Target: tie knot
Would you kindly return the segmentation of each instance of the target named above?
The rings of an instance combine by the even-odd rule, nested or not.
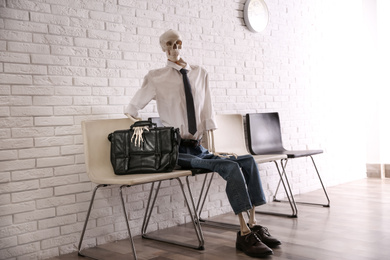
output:
[[[187,70],[185,69],[181,69],[180,71],[181,73],[181,74],[185,75],[183,74],[187,74]]]

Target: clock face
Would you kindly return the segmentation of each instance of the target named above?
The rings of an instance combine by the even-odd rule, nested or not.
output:
[[[247,1],[244,8],[244,19],[247,26],[250,31],[255,32],[259,32],[263,31],[266,27],[268,23],[269,18],[268,9],[264,1],[262,0],[247,0]]]

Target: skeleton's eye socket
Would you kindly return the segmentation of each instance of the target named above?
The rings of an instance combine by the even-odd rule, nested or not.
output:
[[[177,40],[179,41],[176,41],[177,46],[178,45],[182,45],[182,41],[181,40]]]
[[[169,46],[167,47],[172,46],[172,42],[171,41],[167,41],[169,42],[166,42],[166,46]]]

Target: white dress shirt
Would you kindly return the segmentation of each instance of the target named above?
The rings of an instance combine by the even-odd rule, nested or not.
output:
[[[168,60],[166,67],[150,71],[145,77],[142,87],[139,89],[126,108],[124,112],[134,117],[139,118],[139,110],[143,109],[151,100],[156,100],[157,107],[160,118],[164,126],[171,126],[180,129],[181,137],[187,139],[201,139],[204,131],[216,129],[217,127],[211,100],[211,95],[209,86],[208,73],[204,68],[187,64],[185,68],[188,72],[187,74],[191,85],[192,94],[194,99],[195,113],[197,125],[197,132],[193,135],[188,132],[188,125],[185,94],[182,75],[180,72],[181,66]]]

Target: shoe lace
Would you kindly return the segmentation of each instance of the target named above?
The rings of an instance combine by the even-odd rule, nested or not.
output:
[[[270,236],[270,235],[269,231],[267,227],[263,227],[263,225],[261,228],[264,234],[268,236]]]
[[[250,234],[245,237],[245,241],[249,243],[249,242],[253,242],[251,243],[254,244],[262,241],[261,240],[254,232],[251,232]]]

